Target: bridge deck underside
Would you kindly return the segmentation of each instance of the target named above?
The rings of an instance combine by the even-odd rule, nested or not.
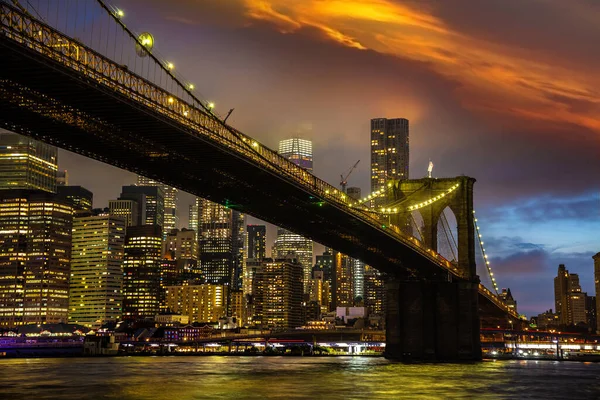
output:
[[[338,206],[326,203],[322,205],[304,188],[247,160],[218,143],[189,129],[118,92],[20,44],[0,35],[0,125],[10,130],[31,136],[65,149],[161,181],[185,191],[221,204],[229,204],[232,208],[296,232],[361,260],[386,273],[430,279],[447,279],[448,272],[384,232],[350,215]]]

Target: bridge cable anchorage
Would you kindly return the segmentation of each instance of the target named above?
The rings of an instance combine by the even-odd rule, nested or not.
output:
[[[484,261],[486,267],[493,286],[497,296],[499,295],[498,287],[491,268],[490,263],[484,247],[484,243],[482,240],[482,236],[479,227],[477,223],[478,219],[474,216],[473,220],[475,229],[476,236],[478,241],[483,255]],[[475,210],[473,210],[473,214],[475,214]]]

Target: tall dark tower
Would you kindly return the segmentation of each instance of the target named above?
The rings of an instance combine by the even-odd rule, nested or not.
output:
[[[371,192],[383,189],[390,179],[401,180],[408,179],[409,175],[409,120],[402,118],[391,119],[381,118],[371,119]],[[374,206],[378,206],[385,199],[377,199]]]

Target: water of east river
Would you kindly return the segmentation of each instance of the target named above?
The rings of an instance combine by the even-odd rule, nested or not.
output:
[[[431,364],[409,365],[387,361],[383,358],[229,357],[147,357],[10,359],[0,360],[0,400],[81,399],[150,399],[154,400],[205,399],[413,399],[600,399],[600,364],[572,362],[534,361],[487,361],[469,364]]]

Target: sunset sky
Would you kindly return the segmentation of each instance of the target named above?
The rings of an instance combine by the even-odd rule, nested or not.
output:
[[[370,154],[369,120],[378,117],[410,119],[410,174],[413,179],[425,176],[429,158],[435,163],[434,176],[445,177],[465,174],[476,178],[475,206],[494,272],[501,287],[510,287],[519,304],[519,311],[532,315],[554,307],[553,281],[559,262],[580,275],[584,291],[594,295],[592,255],[600,251],[600,22],[600,2],[593,0],[221,0],[120,0],[114,4],[126,12],[124,22],[136,32],[149,31],[156,37],[156,51],[174,63],[177,71],[194,83],[202,98],[213,101],[221,114],[235,107],[230,123],[274,149],[280,139],[297,136],[313,140],[315,173],[336,186],[340,175],[360,158],[361,162],[348,183],[368,193]],[[120,186],[135,181],[132,174],[62,151],[60,165],[69,170],[71,184],[80,184],[95,192],[95,206],[103,207],[120,193]],[[187,226],[187,206],[192,196],[182,196],[181,221]]]

